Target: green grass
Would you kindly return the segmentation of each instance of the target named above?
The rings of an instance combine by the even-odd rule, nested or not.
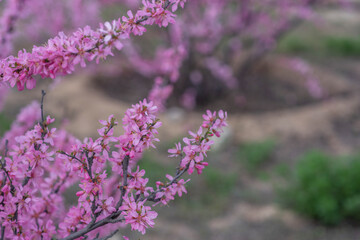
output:
[[[238,176],[236,173],[226,173],[214,167],[208,166],[203,170],[203,174],[200,176],[194,176],[187,186],[188,192],[187,199],[179,199],[175,201],[179,204],[178,206],[184,209],[184,212],[188,212],[190,211],[194,214],[201,216],[205,218],[217,215],[224,211],[231,201],[231,195],[233,191],[237,186]]]
[[[272,157],[271,156],[275,149],[276,143],[272,140],[266,140],[264,141],[247,143],[240,146],[240,147],[237,154],[237,159],[241,161],[240,162],[244,164],[247,169],[252,172],[256,170]]]
[[[319,35],[312,38],[294,35],[289,35],[283,39],[279,42],[277,50],[280,52],[294,54],[307,54],[323,56],[332,56],[351,57],[355,57],[360,56],[360,37],[346,36],[325,36]]]
[[[204,170],[202,177],[204,177],[206,188],[209,190],[206,192],[212,195],[227,197],[231,192],[236,185],[237,175],[234,173],[226,174],[222,172],[215,168],[207,166]]]
[[[2,136],[6,131],[10,129],[11,123],[10,119],[7,118],[4,114],[0,113],[0,136]]]
[[[274,171],[277,176],[285,178],[290,176],[291,172],[289,165],[287,164],[281,163],[283,164],[277,164],[279,165],[275,166]]]
[[[325,46],[328,53],[332,53],[333,55],[344,56],[360,56],[360,37],[356,38],[340,37],[327,37],[325,42]]]

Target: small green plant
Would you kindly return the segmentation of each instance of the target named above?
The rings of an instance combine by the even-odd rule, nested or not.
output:
[[[274,152],[275,146],[275,142],[272,140],[264,140],[266,141],[247,143],[241,146],[238,152],[238,159],[242,162],[244,163],[248,170],[253,171],[260,167],[260,166],[270,158],[272,153]]]
[[[317,151],[313,151],[304,155],[297,164],[292,175],[288,179],[289,183],[286,189],[281,194],[282,198],[288,206],[294,209],[300,213],[327,225],[333,225],[345,220],[351,220],[360,221],[360,155],[344,157],[332,157],[322,152]]]

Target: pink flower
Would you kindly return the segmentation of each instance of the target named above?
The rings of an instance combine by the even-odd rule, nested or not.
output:
[[[180,179],[180,180],[170,185],[171,190],[174,194],[174,196],[176,192],[180,198],[182,195],[182,193],[187,193],[185,186],[186,183],[190,181],[190,179],[189,179],[185,181],[184,179]],[[166,177],[171,181],[173,181],[174,178],[172,176],[167,174]]]
[[[177,9],[179,4],[183,9],[184,7],[184,3],[185,5],[186,0],[170,0],[170,3],[172,3],[172,12],[175,12]]]
[[[190,139],[189,140],[191,141],[200,143],[199,142],[201,141],[202,135],[201,137],[202,133],[202,129],[201,126],[196,134],[190,131],[189,130],[189,134],[194,138]]]
[[[176,23],[175,22],[174,18],[175,16],[174,14],[167,10],[161,9],[157,9],[156,13],[153,15],[155,24],[156,24],[161,27],[167,27],[169,23],[172,24]]]
[[[176,148],[174,149],[170,149],[169,148],[168,153],[170,153],[169,157],[174,157],[181,156],[182,152],[182,149],[180,141],[179,143],[175,144]]]
[[[125,211],[124,213],[125,223],[130,224],[132,230],[137,230],[143,234],[145,234],[146,230],[146,228],[155,226],[154,225],[154,220],[157,216],[157,213],[155,211],[151,211],[151,207],[147,206],[144,205],[145,201],[135,202],[133,197],[132,195],[129,199],[127,196],[124,196],[125,204],[120,209]]]
[[[112,197],[108,197],[110,198],[98,200],[98,202],[99,208],[94,212],[96,213],[102,211],[104,215],[105,214],[110,214],[116,211],[115,207],[114,206],[114,198]]]

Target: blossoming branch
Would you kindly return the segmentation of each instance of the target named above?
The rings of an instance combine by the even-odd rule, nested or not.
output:
[[[43,46],[34,46],[31,52],[24,50],[19,51],[17,56],[10,56],[0,61],[0,82],[8,82],[11,87],[17,86],[18,90],[22,90],[26,87],[32,89],[37,84],[34,76],[39,75],[43,78],[49,77],[54,78],[59,75],[66,75],[72,73],[76,65],[86,66],[86,60],[91,61],[95,60],[98,63],[100,59],[105,59],[108,55],[113,55],[112,51],[114,47],[120,51],[123,46],[120,40],[128,38],[131,34],[138,35],[142,35],[147,29],[143,26],[156,24],[161,27],[165,27],[170,23],[174,23],[175,16],[172,12],[176,11],[179,5],[183,8],[186,0],[143,0],[143,7],[134,14],[130,11],[127,12],[128,16],[123,16],[122,18],[101,24],[99,29],[93,30],[88,26],[79,30],[68,36],[61,32],[57,37],[48,40],[47,44]],[[171,11],[167,10],[171,5]]]
[[[196,133],[189,132],[191,137],[183,139],[184,147],[179,142],[174,149],[169,149],[170,157],[180,157],[180,163],[174,175],[166,174],[167,182],[157,181],[156,186],[149,186],[145,170],[139,168],[137,161],[145,149],[155,146],[157,129],[162,125],[157,116],[158,108],[151,103],[144,100],[128,109],[122,121],[124,133],[118,137],[113,136],[114,128],[118,123],[112,115],[105,121],[100,121],[102,126],[98,131],[100,136],[96,139],[88,138],[81,142],[64,131],[49,127],[55,120],[42,114],[42,121],[31,129],[15,137],[15,141],[7,141],[1,161],[0,170],[3,176],[0,180],[1,189],[0,202],[0,220],[2,224],[3,239],[52,239],[56,238],[75,239],[86,236],[91,239],[96,239],[100,236],[112,235],[119,231],[119,227],[125,224],[144,234],[149,227],[153,227],[157,214],[148,203],[167,205],[177,195],[181,197],[186,191],[185,184],[189,181],[182,178],[187,171],[191,175],[195,169],[199,175],[207,164],[204,160],[213,143],[211,139],[215,134],[218,138],[226,124],[227,114],[222,111],[218,113],[209,111],[203,116],[204,122]],[[77,181],[81,190],[76,193],[77,203],[67,211],[62,194]],[[34,104],[24,109],[18,118],[18,122],[29,113],[29,109],[37,105]],[[106,169],[109,164],[112,169],[112,174]]]

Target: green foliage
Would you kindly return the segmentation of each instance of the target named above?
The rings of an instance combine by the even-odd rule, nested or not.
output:
[[[328,51],[329,52],[331,51],[334,55],[347,56],[360,56],[360,37],[358,38],[335,37],[328,37],[326,40],[325,44]]]
[[[307,37],[290,35],[291,36],[286,37],[280,42],[277,49],[281,52],[296,54],[300,54],[302,53],[307,54],[329,56],[344,56],[353,57],[360,56],[360,37],[346,36],[316,36],[312,38]]]
[[[296,166],[293,174],[289,179],[289,184],[286,189],[282,192],[282,196],[286,204],[302,214],[308,216],[325,224],[330,225],[337,224],[344,220],[360,220],[360,155],[345,157],[332,157],[318,151],[313,151],[304,155],[300,160]]]
[[[238,152],[238,159],[243,162],[248,169],[248,170],[253,171],[260,167],[260,166],[270,158],[272,153],[274,152],[275,146],[275,142],[271,140],[264,140],[266,141],[247,143],[241,146]]]
[[[11,123],[11,122],[4,114],[0,113],[0,136],[2,136],[6,131],[10,129]]]

